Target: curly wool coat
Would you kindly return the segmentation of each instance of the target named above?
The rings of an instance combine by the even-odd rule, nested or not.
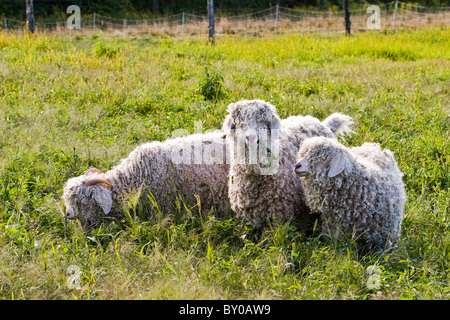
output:
[[[390,247],[399,237],[401,229],[401,224],[406,196],[402,175],[395,160],[392,152],[386,149],[382,150],[379,144],[371,143],[364,143],[361,147],[348,148],[334,140],[321,137],[315,137],[304,141],[298,153],[298,162],[295,169],[296,173],[300,175],[304,188],[306,203],[310,209],[320,213],[323,231],[333,238],[348,237],[356,241],[359,245],[378,246],[382,248]]]
[[[227,134],[230,152],[229,198],[232,210],[236,213],[237,218],[242,219],[257,228],[262,227],[275,220],[282,222],[292,218],[303,223],[309,220],[309,210],[305,203],[303,189],[300,180],[295,174],[292,169],[295,164],[298,151],[303,139],[314,136],[323,136],[333,138],[339,133],[346,133],[350,132],[351,117],[336,113],[322,122],[311,116],[292,116],[280,121],[275,106],[261,100],[245,100],[228,105],[228,114],[223,125],[223,129]],[[239,141],[249,137],[245,134],[250,131],[256,136],[258,154],[261,149],[270,148],[273,141],[278,141],[279,145],[276,170],[269,174],[261,173],[268,168],[264,163],[250,163],[250,147],[247,143],[245,161],[237,161]],[[259,133],[259,129],[267,129],[269,138],[265,139]]]
[[[148,199],[150,192],[160,211],[166,213],[174,210],[177,203],[182,207],[181,199],[194,212],[198,211],[209,212],[213,207],[219,216],[226,212],[229,204],[228,197],[228,186],[225,182],[228,178],[229,166],[226,162],[226,144],[221,131],[203,134],[197,134],[167,140],[163,142],[156,141],[140,145],[116,166],[107,172],[101,173],[97,170],[89,170],[83,175],[69,179],[65,185],[62,197],[66,207],[66,216],[72,219],[77,219],[83,228],[88,229],[99,225],[101,216],[106,215],[119,217],[123,216],[123,209],[130,200],[130,196],[137,193]]]

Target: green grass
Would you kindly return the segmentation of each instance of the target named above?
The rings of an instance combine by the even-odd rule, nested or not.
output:
[[[0,299],[378,299],[448,299],[450,295],[450,133],[449,99],[450,73],[449,30],[424,30],[411,32],[358,34],[353,36],[289,35],[266,38],[218,38],[215,48],[203,40],[109,38],[101,34],[65,39],[51,36],[17,37],[0,32]],[[404,174],[408,197],[399,247],[381,254],[360,254],[344,243],[319,240],[318,234],[304,235],[288,223],[257,232],[235,219],[231,211],[222,220],[210,215],[197,216],[183,209],[171,214],[159,213],[144,219],[127,216],[126,221],[109,223],[85,235],[71,220],[65,230],[62,214],[64,207],[60,198],[65,181],[92,166],[105,172],[142,142],[168,139],[174,130],[182,128],[194,132],[194,121],[202,120],[203,130],[220,128],[228,104],[244,98],[266,100],[276,105],[282,118],[296,114],[310,114],[321,119],[338,110],[355,118],[355,135],[340,142],[355,147],[366,141],[377,142],[393,151]],[[73,264],[80,270],[79,288],[69,285],[74,276],[68,272]],[[371,287],[373,265],[378,274],[377,285]]]

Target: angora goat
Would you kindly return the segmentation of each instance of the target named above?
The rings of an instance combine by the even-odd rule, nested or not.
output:
[[[122,216],[124,206],[127,202],[130,194],[141,191],[144,197],[152,197],[162,212],[168,212],[174,209],[176,201],[181,197],[190,209],[198,203],[196,196],[199,196],[201,210],[208,212],[213,206],[220,215],[228,210],[228,187],[226,183],[228,178],[229,166],[226,162],[226,144],[222,137],[223,133],[215,132],[204,134],[197,134],[167,140],[163,142],[156,141],[140,145],[116,166],[104,174],[94,168],[89,170],[83,175],[69,179],[64,187],[63,198],[66,208],[66,218],[79,220],[80,225],[87,230],[98,225],[102,215]]]
[[[262,100],[244,100],[228,105],[228,114],[223,125],[223,129],[227,134],[230,152],[229,198],[231,206],[237,217],[258,228],[273,220],[284,221],[292,217],[302,222],[309,220],[309,210],[305,204],[301,182],[292,169],[296,162],[296,158],[300,145],[304,139],[314,136],[323,136],[333,138],[339,133],[346,133],[350,131],[351,118],[341,114],[333,114],[322,122],[312,116],[292,116],[284,120],[280,119],[274,106]]]
[[[359,247],[366,245],[371,248],[374,244],[380,248],[388,248],[399,238],[406,195],[401,173],[395,160],[392,152],[386,149],[382,150],[378,144],[372,143],[364,143],[361,147],[347,148],[335,140],[321,137],[315,137],[304,141],[298,153],[299,160],[294,169],[295,173],[300,176],[304,189],[307,204],[310,209],[321,214],[322,226],[323,231],[333,238],[338,238],[343,235],[347,236],[356,241]]]

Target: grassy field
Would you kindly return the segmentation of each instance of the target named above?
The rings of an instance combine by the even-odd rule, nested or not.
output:
[[[428,299],[450,299],[450,53],[448,46],[450,31],[436,29],[410,32],[365,33],[352,36],[287,35],[267,38],[218,37],[216,47],[208,46],[205,40],[114,38],[100,34],[66,39],[45,35],[17,37],[0,32],[0,299]],[[235,219],[231,211],[223,220],[210,215],[191,216],[185,211],[156,215],[145,221],[128,217],[120,223],[114,222],[86,234],[71,220],[65,229],[63,216],[64,206],[60,198],[65,181],[93,166],[105,172],[142,142],[167,139],[175,129],[184,128],[194,132],[194,121],[202,121],[203,130],[221,127],[228,104],[244,98],[267,100],[277,107],[282,118],[297,114],[310,114],[321,119],[338,110],[355,118],[355,135],[340,142],[355,147],[366,141],[377,142],[393,151],[404,175],[408,196],[399,247],[380,254],[360,254],[344,243],[321,240],[318,233],[307,237],[289,224],[275,225],[259,233]]]

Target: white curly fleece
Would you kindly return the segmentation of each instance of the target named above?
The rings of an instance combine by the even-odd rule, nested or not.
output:
[[[321,214],[323,229],[330,236],[336,238],[345,236],[357,241],[358,245],[377,245],[382,248],[390,246],[399,238],[406,195],[401,173],[391,151],[381,149],[378,143],[364,143],[361,147],[347,148],[335,140],[321,137],[314,137],[304,141],[298,153],[298,160],[306,167],[306,171],[301,178],[303,185],[307,204],[310,209]]]
[[[262,227],[272,220],[285,221],[291,217],[303,219],[310,212],[304,201],[303,189],[300,180],[292,170],[295,164],[298,151],[303,140],[313,136],[323,136],[334,138],[337,131],[345,133],[350,132],[351,117],[337,113],[332,115],[323,122],[311,116],[292,116],[280,121],[275,106],[261,100],[244,100],[228,105],[228,114],[223,125],[223,131],[228,133],[227,138],[230,144],[230,164],[229,197],[232,209],[236,214],[237,218],[243,219],[255,227]],[[278,163],[279,165],[273,174],[261,174],[262,170],[267,168],[260,164],[239,163],[235,157],[237,144],[232,142],[238,140],[238,133],[245,133],[249,128],[256,132],[260,129],[281,129],[281,138],[279,142]]]

